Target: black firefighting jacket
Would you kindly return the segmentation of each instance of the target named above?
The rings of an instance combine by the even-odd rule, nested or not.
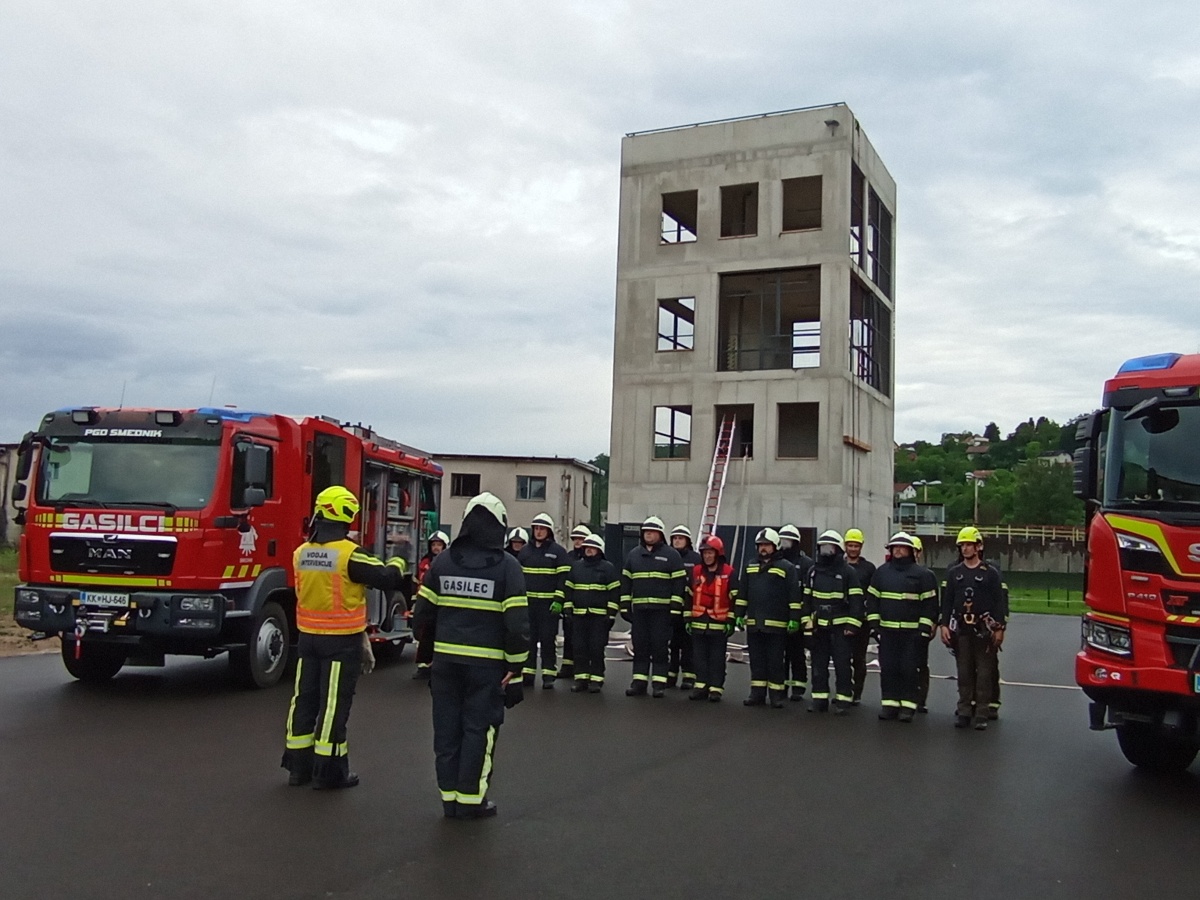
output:
[[[592,615],[614,618],[618,610],[621,596],[620,576],[614,564],[601,553],[596,556],[580,558],[574,562],[565,582],[565,596],[564,613],[576,616]]]
[[[688,590],[687,577],[679,553],[664,542],[660,542],[649,548],[640,542],[627,556],[621,579],[621,607],[626,610],[633,606],[667,607],[673,614],[682,614],[684,598]]]
[[[413,630],[420,634],[425,627],[433,628],[435,657],[445,657],[460,663],[506,667],[512,672],[519,673],[528,656],[530,630],[524,576],[516,559],[503,549],[504,527],[485,509],[480,507],[471,511],[464,520],[459,535],[446,550],[433,559],[419,589],[413,616]]]
[[[532,539],[523,547],[517,558],[523,570],[528,598],[531,603],[541,603],[545,605],[555,602],[563,602],[566,577],[571,569],[572,561],[566,549],[551,539],[539,546]]]
[[[801,589],[796,568],[777,551],[766,559],[756,558],[745,566],[736,589],[735,609],[737,616],[744,618],[747,632],[786,633],[790,622],[800,623],[802,619]]]
[[[806,628],[841,628],[858,630],[865,622],[864,593],[855,570],[840,555],[827,559],[819,557],[813,566],[802,576],[803,594],[803,617]]]
[[[871,627],[883,630],[917,631],[924,637],[931,637],[939,609],[937,578],[932,571],[910,559],[888,560],[876,570],[867,593],[867,620]]]

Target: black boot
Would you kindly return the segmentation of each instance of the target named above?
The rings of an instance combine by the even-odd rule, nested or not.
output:
[[[557,678],[562,679],[575,680],[574,664],[572,663],[563,662],[560,667],[557,673]]]
[[[682,676],[680,687],[681,690],[691,690],[695,688],[695,677],[685,672]]]
[[[975,716],[973,722],[973,728],[980,731],[988,729],[988,721],[986,716]]]
[[[430,680],[431,671],[429,666],[419,665],[411,678],[414,680]]]
[[[902,708],[898,714],[898,721],[906,723],[911,723],[915,717],[915,710],[908,708]]]
[[[709,702],[721,702],[723,695],[723,691],[714,689],[711,689],[708,694],[708,698]]]
[[[708,696],[708,691],[704,688],[693,688],[689,695],[689,699],[694,701],[703,700]]]
[[[647,682],[639,679],[632,682],[630,686],[625,692],[626,696],[635,697],[647,695]]]
[[[587,692],[589,684],[587,680],[577,679],[570,688],[571,692],[576,693]]]
[[[443,814],[445,818],[457,818],[457,812],[458,806],[457,801],[452,800],[448,801],[443,801]]]
[[[832,707],[832,711],[833,715],[840,716],[846,715],[850,707],[849,701],[841,701],[835,700]]]
[[[897,720],[900,711],[894,706],[883,706],[879,712],[878,717],[881,720]]]
[[[554,689],[555,685],[556,677],[555,675],[546,675],[544,674],[542,678],[542,689],[547,690]]]
[[[487,818],[496,816],[498,811],[497,805],[493,802],[485,798],[481,804],[476,805],[459,803],[457,806],[457,818],[461,820],[466,820]]]
[[[829,701],[826,699],[814,699],[810,704],[808,708],[808,712],[819,713],[823,713],[828,712],[829,706]]]
[[[762,706],[766,704],[766,689],[752,686],[750,696],[743,701],[744,706]]]
[[[535,683],[535,675],[532,673],[524,673],[522,677],[522,685],[526,687],[532,687]]]
[[[663,698],[665,695],[665,691],[666,685],[660,682],[654,682],[651,689],[651,698]]]
[[[602,687],[602,683],[595,681],[591,681],[587,689],[589,693],[596,694],[601,693]]]
[[[966,715],[957,715],[955,719],[954,726],[955,728],[964,729],[970,726],[971,722],[971,717]]]
[[[312,773],[314,761],[314,752],[311,747],[303,749],[294,749],[285,751],[281,764],[281,766],[289,770],[288,786],[303,786],[309,784],[312,780]]]
[[[780,709],[784,707],[785,703],[786,692],[783,690],[776,690],[772,689],[769,694],[769,699],[770,707],[774,709]]]
[[[794,702],[798,702],[804,699],[806,689],[804,686],[794,685],[790,688],[790,694],[789,699]]]

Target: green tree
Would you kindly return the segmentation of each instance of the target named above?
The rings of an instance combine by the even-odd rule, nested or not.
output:
[[[1022,525],[1076,525],[1083,523],[1083,505],[1072,495],[1072,468],[1068,466],[1049,465],[1036,459],[1031,459],[1022,463],[1014,469],[1015,482],[1013,494],[1012,523]]]
[[[983,437],[990,442],[996,442],[1001,440],[1001,433],[998,426],[995,422],[991,422],[984,428]]]

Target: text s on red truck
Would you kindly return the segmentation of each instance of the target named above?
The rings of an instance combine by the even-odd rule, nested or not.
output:
[[[343,483],[362,499],[355,540],[379,557],[402,556],[412,568],[428,536],[439,527],[437,507],[442,470],[425,453],[326,417],[296,417],[218,408],[180,410],[77,408],[52,412],[21,443],[15,498],[24,505],[14,617],[21,626],[62,638],[62,656],[69,673],[85,682],[109,679],[125,665],[162,666],[166,653],[213,657],[226,651],[233,673],[248,685],[266,687],[280,680],[296,639],[292,553],[306,538],[315,497],[324,487]],[[369,593],[369,632],[376,645],[401,647],[412,638],[403,614],[407,597]]]
[[[1085,613],[1081,649],[1076,658],[1076,680],[1089,698],[1092,729],[1115,728],[1121,750],[1133,765],[1162,772],[1183,771],[1193,762],[1200,747],[1200,355],[1163,354],[1129,360],[1104,387],[1103,409],[1080,422],[1076,435],[1083,443],[1075,455],[1075,491],[1088,507]]]

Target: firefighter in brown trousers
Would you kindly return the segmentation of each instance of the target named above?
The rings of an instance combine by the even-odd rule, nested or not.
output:
[[[955,652],[959,694],[954,727],[964,728],[972,724],[977,731],[987,729],[987,711],[994,695],[998,653],[1003,642],[1008,615],[1007,599],[998,570],[982,559],[982,537],[976,527],[968,526],[960,530],[957,541],[962,560],[948,569],[942,584],[940,631],[942,641]]]
[[[864,621],[864,627],[860,628],[852,640],[852,662],[853,694],[851,705],[857,706],[861,702],[867,671],[867,656],[871,631]],[[865,537],[859,528],[849,528],[845,534],[846,562],[854,569],[865,594],[877,567],[861,555]]]

